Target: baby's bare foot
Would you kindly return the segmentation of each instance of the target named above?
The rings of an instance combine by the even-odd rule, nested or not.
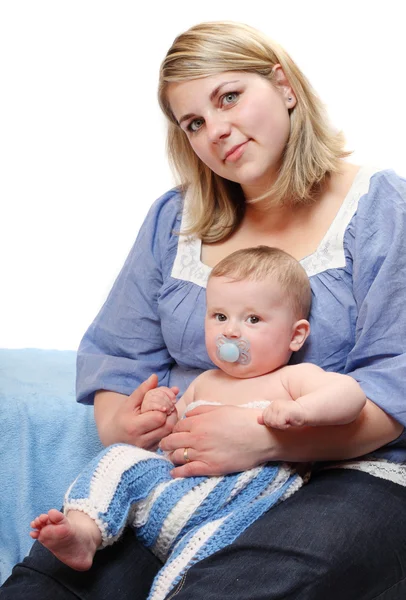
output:
[[[32,538],[36,539],[46,547],[61,561],[72,568],[79,571],[87,570],[91,567],[94,555],[101,542],[101,535],[97,526],[93,520],[87,515],[79,511],[70,511],[67,516],[55,509],[51,509],[47,514],[42,514],[31,522],[31,527],[35,530],[29,533]]]

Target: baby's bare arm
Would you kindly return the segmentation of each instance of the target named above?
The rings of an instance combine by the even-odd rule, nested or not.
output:
[[[350,423],[356,419],[365,405],[366,397],[358,383],[351,376],[327,372],[313,364],[305,364],[286,367],[281,371],[281,378],[292,398],[298,406],[292,407],[292,411],[298,411],[302,413],[303,419],[302,425],[312,425],[316,426],[331,425],[338,425]],[[289,407],[289,401],[286,406]]]

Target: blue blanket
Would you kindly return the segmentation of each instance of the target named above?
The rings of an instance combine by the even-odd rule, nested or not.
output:
[[[98,439],[93,417],[93,408],[76,404],[74,390],[76,353],[72,351],[25,349],[0,349],[0,490],[1,495],[0,512],[0,584],[10,574],[12,566],[26,555],[32,544],[29,523],[37,514],[62,505],[64,492],[84,466],[102,447]]]

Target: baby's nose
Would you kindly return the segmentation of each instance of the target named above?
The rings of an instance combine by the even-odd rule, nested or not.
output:
[[[224,332],[225,337],[230,338],[236,338],[240,337],[240,329],[237,323],[236,323],[229,321],[226,326]]]

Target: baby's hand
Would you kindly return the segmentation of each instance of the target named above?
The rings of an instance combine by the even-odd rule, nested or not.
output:
[[[147,392],[144,397],[141,407],[141,413],[156,410],[164,412],[168,415],[172,413],[175,409],[176,400],[176,396],[179,392],[179,388],[175,387],[170,388],[166,387],[159,387]]]
[[[272,428],[281,429],[286,429],[292,426],[302,426],[306,424],[306,419],[305,410],[298,402],[291,400],[275,400],[265,409],[260,417],[258,417],[258,422]]]

